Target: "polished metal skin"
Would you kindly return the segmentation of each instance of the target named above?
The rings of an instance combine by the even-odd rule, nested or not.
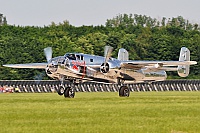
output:
[[[56,57],[51,59],[52,53],[51,47],[45,48],[45,52],[48,63],[41,63],[19,64],[14,64],[4,65],[5,67],[22,68],[32,68],[45,69],[47,75],[55,79],[61,80],[61,81],[65,80],[69,80],[74,82],[85,82],[92,81],[108,83],[116,83],[120,84],[129,83],[148,82],[165,80],[167,77],[166,71],[178,71],[179,76],[186,77],[189,73],[189,66],[198,63],[195,61],[190,61],[190,52],[186,47],[181,48],[180,56],[178,61],[140,61],[128,60],[128,52],[123,48],[119,50],[118,57],[117,59],[111,57],[112,47],[106,45],[105,50],[105,56],[100,56],[78,53],[67,53],[63,56]]]
[[[74,79],[78,80],[87,81],[91,80],[99,82],[116,83],[121,80],[122,81],[124,81],[124,83],[128,82],[132,82],[137,83],[135,82],[150,81],[158,81],[165,80],[167,76],[165,71],[161,70],[151,71],[153,72],[147,71],[144,69],[135,70],[127,67],[122,67],[123,62],[113,58],[110,58],[107,62],[107,70],[104,71],[102,67],[105,58],[100,56],[96,56],[84,54],[74,53],[68,53],[64,56],[62,56],[51,59],[48,64],[46,68],[46,72],[48,76],[52,77],[52,78],[61,80],[61,78],[64,78],[65,80],[70,79]]]

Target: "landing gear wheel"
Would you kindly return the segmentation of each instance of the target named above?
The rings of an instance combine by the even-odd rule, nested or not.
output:
[[[75,93],[74,89],[71,89],[71,87],[67,87],[64,92],[64,97],[67,98],[74,98],[75,94]]]
[[[119,96],[122,97],[129,97],[130,93],[130,91],[128,87],[126,86],[121,86],[119,90]]]
[[[64,93],[65,87],[61,85],[60,87],[59,85],[59,88],[57,90],[58,95],[63,95]]]

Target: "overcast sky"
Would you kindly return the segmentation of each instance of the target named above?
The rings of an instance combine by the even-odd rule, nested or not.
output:
[[[0,0],[0,13],[4,14],[7,18],[8,24],[14,25],[27,26],[27,25],[34,26],[41,26],[48,25],[52,22],[58,23],[67,20],[74,26],[91,25],[104,25],[107,19],[110,19],[120,14],[138,14],[150,16],[150,17],[159,19],[163,17],[170,18],[179,16],[183,16],[186,20],[187,19],[192,23],[200,23],[200,0]]]

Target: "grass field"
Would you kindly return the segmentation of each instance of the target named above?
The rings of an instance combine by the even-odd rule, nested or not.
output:
[[[118,93],[112,92],[102,92],[84,93],[78,92],[74,99],[66,99],[54,93],[26,93],[0,94],[0,132],[3,133],[40,133],[50,133],[61,132],[65,133],[76,132],[107,133],[111,132],[116,133],[121,132],[127,133],[132,132],[141,133],[145,132],[154,133],[187,133],[200,132],[200,92],[132,92],[129,98],[118,97]]]

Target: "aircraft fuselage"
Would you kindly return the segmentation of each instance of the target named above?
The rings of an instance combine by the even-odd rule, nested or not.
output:
[[[51,59],[46,69],[46,71],[47,75],[55,79],[62,79],[60,78],[69,79],[78,79],[84,81],[90,81],[90,80],[99,82],[103,81],[109,83],[118,83],[119,81],[123,81],[123,83],[134,83],[148,81],[161,81],[166,79],[167,75],[165,71],[161,70],[153,72],[148,72],[142,69],[137,70],[121,68],[121,61],[114,58],[109,58],[108,63],[105,65],[106,69],[103,69],[104,65],[105,57],[92,55],[76,53],[68,53],[63,56],[56,57]]]

